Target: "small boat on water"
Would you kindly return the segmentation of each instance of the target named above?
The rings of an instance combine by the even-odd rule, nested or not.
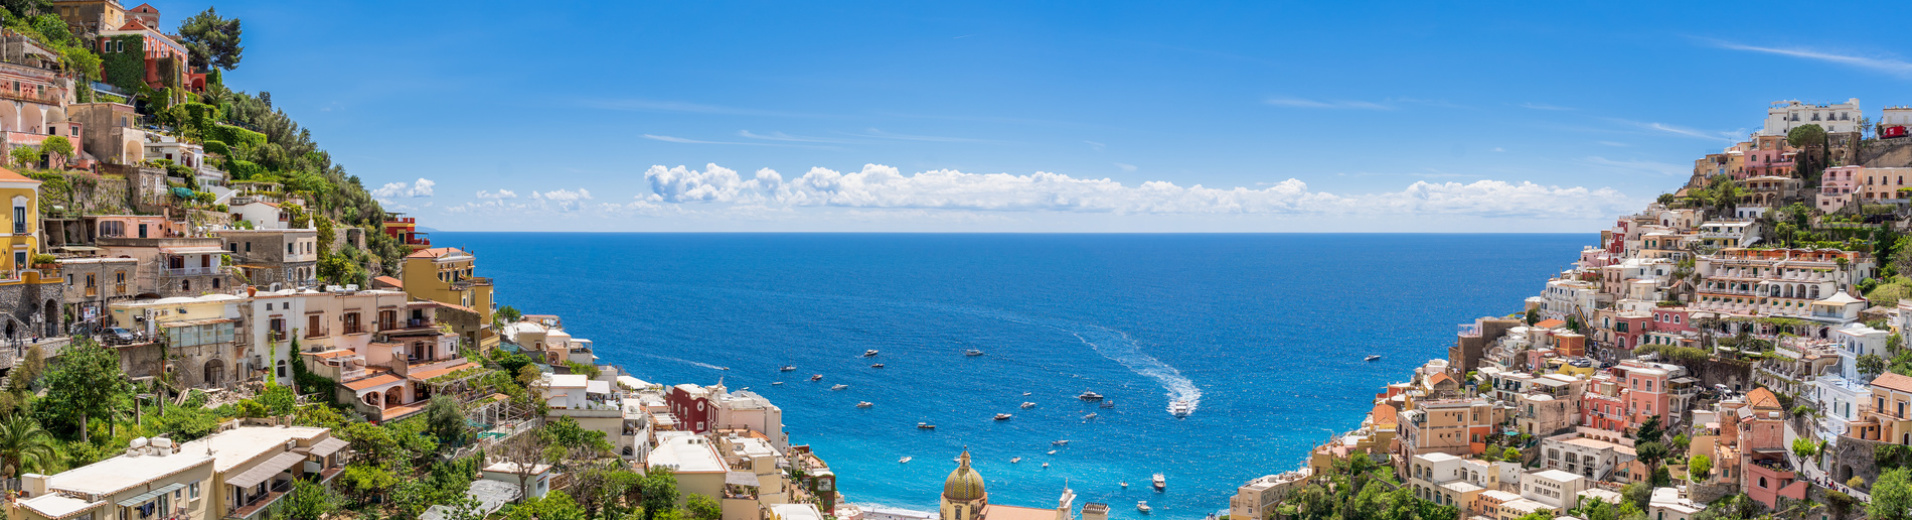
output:
[[[866,400],[861,402],[857,403],[856,408],[870,408],[874,405]]]
[[[1364,362],[1365,361],[1371,362],[1376,361],[1382,357],[1379,355],[1369,355],[1364,358]]]
[[[885,367],[885,365],[881,363],[871,364],[871,368],[880,369]]]
[[[780,372],[788,372],[796,370],[796,367],[789,365],[785,365],[780,368]]]
[[[1170,404],[1169,408],[1169,412],[1177,418],[1184,418],[1191,414],[1193,407],[1191,403],[1185,400],[1177,400]]]
[[[1022,459],[1022,458],[1018,456],[1019,457],[1015,457],[1010,460],[1011,463],[1019,463]]]
[[[875,349],[866,350],[862,357],[874,357],[878,355],[879,351]]]
[[[900,458],[898,462],[905,464],[910,462],[914,458],[909,456],[905,456]]]
[[[834,391],[842,390],[848,388],[848,385],[844,384],[838,384],[831,387],[830,389]]]
[[[970,349],[965,352],[965,356],[973,357],[980,356],[984,355],[983,351],[975,349]]]
[[[1156,491],[1164,491],[1166,486],[1165,478],[1162,473],[1155,473],[1152,477],[1152,485]]]
[[[1124,489],[1128,488],[1128,484],[1125,482],[1119,482],[1119,486]]]
[[[1042,468],[1047,468],[1049,467],[1049,463],[1046,463],[1046,462],[1041,465]]]
[[[926,422],[918,422],[917,428],[921,430],[935,430],[936,426],[932,424],[924,423]]]
[[[814,374],[810,379],[810,381],[819,381],[823,379],[823,375],[819,374]]]
[[[1057,451],[1052,449],[1045,453],[1048,455],[1054,455],[1058,452]]]
[[[1029,409],[1035,407],[1037,403],[1031,402],[1024,402],[1020,405],[1022,409]]]
[[[1101,395],[1091,391],[1085,391],[1077,397],[1080,399],[1086,401],[1098,401],[1105,398]]]
[[[1095,419],[1098,417],[1098,414],[1093,412],[1086,415],[1082,418],[1084,422]]]
[[[1024,396],[1028,396],[1032,395],[1032,392],[1025,392],[1021,395]]]
[[[1061,440],[1052,441],[1052,446],[1065,446],[1070,442],[1065,439]]]
[[[1137,510],[1142,513],[1148,513],[1152,511],[1152,508],[1148,505],[1146,501],[1138,501]]]
[[[1107,409],[1111,409],[1115,407],[1115,403],[1112,401],[1105,401],[1100,404],[1101,408]]]
[[[1010,414],[1006,413],[999,413],[995,415],[994,420],[1001,421],[1008,420],[1014,417]]]
[[[772,383],[773,386],[779,385],[783,385],[784,383],[780,381],[777,381]]]

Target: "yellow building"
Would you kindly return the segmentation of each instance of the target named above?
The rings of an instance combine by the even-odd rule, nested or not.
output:
[[[5,214],[6,233],[3,239],[6,252],[4,263],[0,263],[8,280],[18,280],[22,278],[23,271],[30,268],[30,258],[41,251],[38,241],[39,223],[38,191],[41,182],[0,167],[0,199],[9,203],[11,210]]]
[[[496,331],[492,329],[493,311],[492,307],[493,283],[488,277],[474,277],[474,255],[455,248],[431,248],[415,252],[403,258],[402,279],[405,290],[412,298],[435,301],[472,316],[471,320],[449,320],[457,331],[468,343],[483,349],[494,347],[498,342]]]

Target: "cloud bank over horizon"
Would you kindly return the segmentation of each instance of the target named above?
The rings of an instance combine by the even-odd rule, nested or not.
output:
[[[1166,181],[1149,181],[1129,186],[1108,178],[1079,178],[1045,171],[1024,175],[1001,173],[969,173],[945,168],[906,175],[892,166],[867,164],[859,171],[842,172],[816,166],[792,180],[767,167],[747,176],[713,163],[698,169],[653,165],[643,175],[651,193],[635,196],[634,206],[697,206],[701,209],[830,207],[869,210],[942,210],[976,212],[1053,212],[1128,215],[1250,215],[1291,216],[1436,215],[1496,218],[1577,220],[1606,218],[1635,211],[1645,202],[1610,188],[1565,187],[1482,179],[1470,183],[1417,181],[1400,190],[1361,194],[1339,194],[1311,190],[1306,183],[1293,177],[1261,188],[1185,186]]]

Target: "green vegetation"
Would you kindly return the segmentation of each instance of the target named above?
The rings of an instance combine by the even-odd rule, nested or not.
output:
[[[1450,520],[1461,512],[1455,507],[1441,505],[1415,497],[1411,486],[1402,486],[1389,468],[1364,455],[1357,455],[1335,461],[1332,467],[1286,498],[1277,507],[1276,514],[1283,518],[1302,520],[1345,520],[1368,519],[1410,520]]]

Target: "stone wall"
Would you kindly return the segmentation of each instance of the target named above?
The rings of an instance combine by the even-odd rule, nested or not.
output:
[[[1724,385],[1728,388],[1737,391],[1749,391],[1753,388],[1752,383],[1752,363],[1745,361],[1717,359],[1709,359],[1704,361],[1684,365],[1689,371],[1693,377],[1699,378],[1706,387],[1710,388],[1714,385]]]
[[[25,281],[0,285],[0,322],[0,341],[38,337],[42,338],[63,336],[65,330],[60,302],[63,296],[59,278],[49,278],[47,283],[40,283],[39,271],[28,271]]]
[[[1874,453],[1884,442],[1863,440],[1850,437],[1840,437],[1836,446],[1827,446],[1831,452],[1827,455],[1830,466],[1829,474],[1841,483],[1845,483],[1853,476],[1863,477],[1867,485],[1858,487],[1862,490],[1869,489],[1869,485],[1878,477]]]

